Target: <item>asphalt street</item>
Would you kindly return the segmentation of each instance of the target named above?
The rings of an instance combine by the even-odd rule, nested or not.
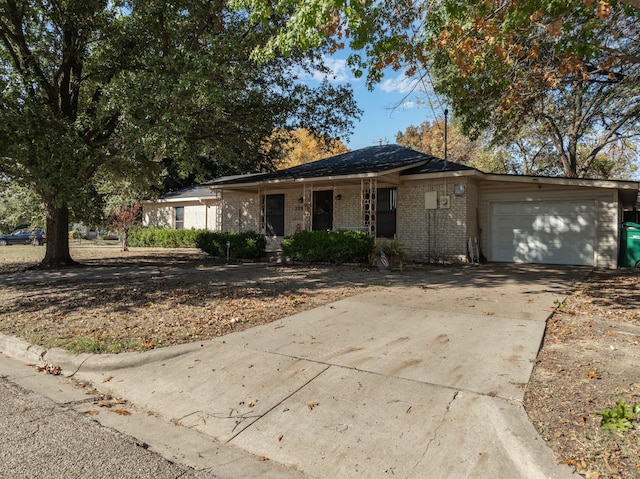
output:
[[[22,479],[83,478],[135,479],[154,478],[199,479],[216,478],[213,474],[203,471],[196,471],[186,466],[174,463],[147,449],[147,445],[110,428],[104,427],[87,416],[9,381],[4,377],[0,377],[0,478]]]

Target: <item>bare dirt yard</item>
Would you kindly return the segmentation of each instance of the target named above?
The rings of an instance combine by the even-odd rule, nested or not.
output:
[[[113,247],[89,247],[72,245],[72,256],[85,267],[56,271],[54,279],[38,280],[39,271],[26,271],[44,256],[44,248],[15,246],[0,248],[0,333],[22,337],[45,347],[63,347],[71,351],[108,352],[137,351],[216,337],[277,319],[361,292],[365,289],[412,281],[420,267],[401,274],[385,275],[358,265],[303,267],[284,265],[245,264],[224,264],[195,250],[135,249],[125,254]],[[559,305],[548,322],[545,338],[526,392],[525,407],[540,434],[554,450],[559,461],[570,465],[586,478],[640,478],[640,412],[633,412],[634,403],[640,403],[640,270],[596,270]],[[604,410],[612,429],[601,428]]]
[[[574,467],[581,474],[589,479],[608,478],[640,478],[640,405],[634,413],[634,405],[640,404],[640,269],[596,270],[571,294],[548,321],[546,334],[525,397],[525,407],[539,433],[554,450],[559,460]],[[611,429],[602,429],[603,417],[596,413],[606,411]],[[629,415],[629,422],[625,423],[623,418],[625,409]]]

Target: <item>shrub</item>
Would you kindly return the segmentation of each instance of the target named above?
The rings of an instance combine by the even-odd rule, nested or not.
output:
[[[177,248],[181,247],[188,248],[196,247],[196,238],[201,230],[187,229],[174,229],[153,227],[134,228],[129,232],[128,241],[130,246],[135,247],[154,247]]]
[[[355,262],[367,262],[374,243],[374,238],[361,231],[344,231],[338,232],[316,231],[302,231],[291,236],[285,237],[281,242],[283,254],[291,259],[307,263],[322,262],[336,263]]]
[[[371,264],[375,266],[382,262],[382,251],[387,258],[388,264],[386,267],[394,269],[398,268],[403,271],[404,263],[406,260],[406,254],[403,245],[396,240],[379,240],[374,246],[369,259],[370,259]]]
[[[197,235],[195,245],[203,251],[213,256],[226,258],[227,252],[226,243],[230,242],[230,249],[229,254],[231,259],[244,259],[259,260],[265,256],[266,240],[264,236],[252,231],[239,233],[231,232],[224,232],[222,233],[200,230]]]

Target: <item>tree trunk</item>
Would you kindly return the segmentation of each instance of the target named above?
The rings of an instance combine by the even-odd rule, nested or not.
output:
[[[128,232],[129,232],[128,228],[123,228],[122,235],[121,248],[122,252],[129,251],[128,236]]]
[[[67,206],[60,207],[52,205],[45,201],[46,211],[46,252],[45,257],[40,264],[39,268],[58,268],[78,264],[70,257],[68,229],[69,211]]]

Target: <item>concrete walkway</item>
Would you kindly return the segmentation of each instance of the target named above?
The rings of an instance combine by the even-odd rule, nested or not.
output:
[[[216,340],[145,352],[111,356],[89,355],[71,356],[58,350],[45,351],[0,341],[7,354],[40,356],[78,378],[92,381],[96,386],[175,423],[275,463],[287,466],[292,475],[322,478],[440,477],[445,478],[575,478],[568,467],[560,465],[533,427],[521,405],[548,317],[576,281],[585,277],[588,269],[492,265],[473,268],[432,270],[413,285],[373,288],[366,293]],[[223,457],[218,457],[222,477],[253,477],[245,470],[229,468]],[[281,471],[271,477],[284,477]]]

